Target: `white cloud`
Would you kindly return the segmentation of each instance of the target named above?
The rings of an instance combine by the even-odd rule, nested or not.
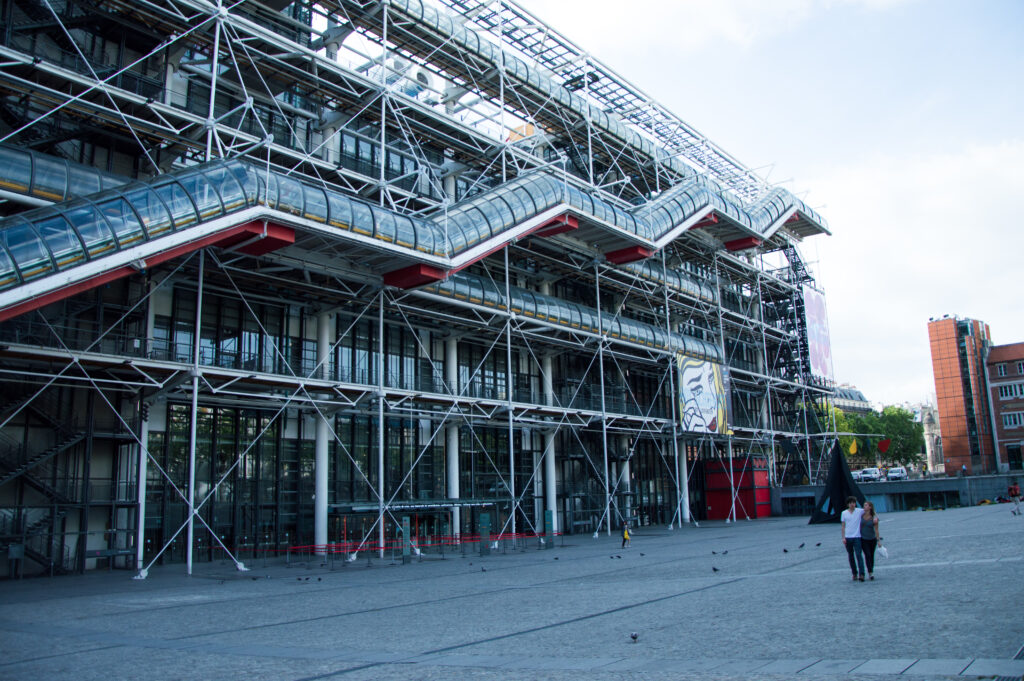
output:
[[[834,235],[815,245],[821,261],[817,269],[827,292],[837,379],[857,384],[870,398],[891,402],[907,399],[922,399],[934,391],[926,326],[929,318],[952,313],[989,322],[997,345],[1024,340],[1024,318],[1020,299],[1021,281],[1020,254],[1024,248],[1020,217],[1024,210],[1024,139],[993,145],[972,147],[924,156],[874,156],[853,167],[838,167],[813,181],[815,197],[827,201],[826,213]]]

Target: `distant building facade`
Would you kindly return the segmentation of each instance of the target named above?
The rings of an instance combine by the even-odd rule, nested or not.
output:
[[[945,470],[938,410],[933,405],[920,405],[920,419],[923,429],[925,456],[928,474],[942,474]]]
[[[854,386],[847,384],[841,384],[835,391],[834,403],[836,407],[846,413],[865,414],[870,413],[873,409],[867,399],[861,391]]]
[[[993,346],[988,353],[986,366],[992,415],[993,415],[994,447],[1001,468],[1012,470],[1022,470],[1022,447],[1024,447],[1024,341],[1007,345]]]
[[[929,320],[928,329],[945,469],[948,474],[953,474],[965,467],[969,474],[995,473],[998,469],[993,445],[988,393],[985,372],[985,357],[991,344],[989,326],[982,321],[951,316]]]

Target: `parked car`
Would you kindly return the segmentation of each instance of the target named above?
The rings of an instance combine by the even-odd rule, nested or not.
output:
[[[887,480],[904,480],[908,478],[908,474],[905,467],[893,467],[888,470],[887,475]]]
[[[879,468],[875,467],[862,469],[860,472],[861,474],[861,481],[866,482],[881,481],[881,474]]]
[[[862,472],[861,470],[851,471],[852,479],[856,482],[861,482],[862,480]]]

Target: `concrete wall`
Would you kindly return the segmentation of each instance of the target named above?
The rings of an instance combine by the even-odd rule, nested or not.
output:
[[[1024,484],[1024,474],[997,474],[993,475],[960,477],[940,477],[888,482],[861,483],[859,487],[866,497],[873,502],[880,513],[885,512],[923,508],[947,507],[955,505],[966,506],[976,505],[986,499],[993,501],[1000,496],[1006,496],[1007,488],[1013,479]],[[777,493],[780,501],[780,515],[802,515],[807,513],[822,490],[823,485],[780,487]]]

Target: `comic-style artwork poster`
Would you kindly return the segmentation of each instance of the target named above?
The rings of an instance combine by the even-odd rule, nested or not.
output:
[[[702,359],[679,355],[677,359],[679,378],[679,396],[682,429],[689,432],[724,434],[728,432],[728,393],[727,376],[721,364]]]
[[[826,307],[824,296],[810,287],[804,286],[803,291],[807,327],[811,370],[813,375],[828,380],[833,380],[832,370],[831,349]]]

